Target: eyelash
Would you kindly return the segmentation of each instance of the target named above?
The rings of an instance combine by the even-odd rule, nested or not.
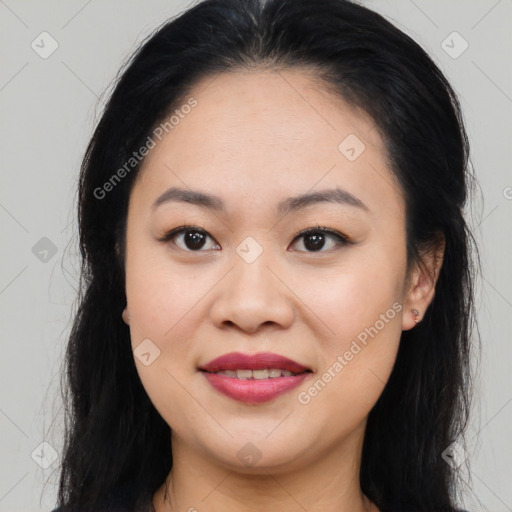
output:
[[[341,247],[355,244],[347,237],[339,232],[323,226],[317,226],[312,228],[308,228],[299,232],[293,239],[292,243],[300,238],[308,235],[321,233],[332,237],[336,239],[336,243],[338,247]],[[196,231],[214,240],[205,230],[197,226],[191,225],[185,225],[174,229],[168,232],[158,239],[159,242],[164,243],[170,242],[174,237],[187,231]],[[331,250],[308,251],[298,251],[301,252],[311,253],[309,254],[330,252],[335,249],[329,249]],[[187,252],[205,252],[205,250],[200,249],[196,251],[187,249],[181,249]]]

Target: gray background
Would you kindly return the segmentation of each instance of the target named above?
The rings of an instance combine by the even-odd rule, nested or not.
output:
[[[62,442],[62,408],[58,392],[60,366],[74,308],[78,269],[75,216],[75,191],[80,160],[101,110],[103,93],[108,90],[122,61],[135,49],[143,37],[167,18],[184,10],[192,2],[164,0],[123,2],[119,0],[28,1],[0,0],[0,166],[1,172],[0,205],[1,234],[0,297],[2,336],[0,364],[0,512],[51,510],[55,502],[58,465]],[[512,55],[512,0],[399,0],[369,0],[363,3],[388,17],[423,46],[450,79],[461,99],[472,144],[472,160],[482,189],[468,214],[482,251],[483,275],[478,288],[478,309],[483,351],[477,384],[476,405],[468,439],[473,472],[466,477],[474,492],[467,493],[464,506],[472,511],[512,511],[511,361],[512,347],[507,323],[512,314],[511,262],[512,244],[509,223],[512,211],[511,136],[512,85],[510,64]],[[45,30],[57,41],[58,49],[45,60],[30,46],[35,39],[39,52],[51,49],[50,40],[37,37]],[[463,49],[464,39],[470,46],[457,58],[452,57]],[[449,36],[455,30],[462,38]]]

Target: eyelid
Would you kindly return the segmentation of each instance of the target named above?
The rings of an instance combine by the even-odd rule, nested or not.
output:
[[[216,240],[204,229],[198,226],[192,225],[182,225],[167,232],[161,237],[157,238],[157,242],[166,243],[170,242],[172,238],[187,231],[195,231],[199,232],[212,239],[216,244],[220,246]],[[188,252],[207,252],[204,250],[199,250],[197,251],[185,251]]]
[[[297,251],[297,252],[309,254],[328,254],[345,246],[352,245],[355,243],[349,237],[334,229],[327,227],[317,225],[317,226],[304,229],[299,232],[294,238],[291,245],[295,244],[300,238],[310,234],[322,233],[335,239],[336,243],[336,247],[329,249],[325,250],[313,251]]]
[[[349,245],[353,245],[354,243],[349,237],[334,229],[328,227],[316,225],[318,226],[306,228],[297,233],[293,239],[292,244],[301,237],[313,233],[322,233],[331,236],[337,240],[338,246]],[[175,236],[189,230],[195,231],[199,232],[212,239],[216,244],[220,246],[216,240],[204,229],[198,226],[192,225],[182,225],[167,232],[156,240],[162,243],[167,243]],[[314,254],[316,253],[329,252],[329,250],[325,251],[297,251],[300,252],[304,252]],[[188,252],[207,252],[204,250],[198,250],[196,251],[185,251]]]
[[[318,233],[318,232],[332,236],[343,242],[348,244],[353,243],[349,237],[338,231],[330,227],[322,226],[316,225],[318,226],[307,228],[302,230],[295,236],[294,240],[299,237],[312,233]]]

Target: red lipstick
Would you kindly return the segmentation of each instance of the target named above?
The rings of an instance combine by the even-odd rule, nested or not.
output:
[[[271,353],[259,353],[252,355],[237,353],[229,353],[213,360],[199,368],[211,386],[219,392],[233,399],[247,403],[261,403],[272,400],[278,396],[291,390],[299,385],[312,373],[310,369],[286,357]]]

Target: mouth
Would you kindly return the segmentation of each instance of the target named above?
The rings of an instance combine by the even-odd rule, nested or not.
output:
[[[205,372],[217,375],[222,375],[231,378],[235,378],[241,380],[256,380],[273,379],[283,377],[287,377],[300,375],[304,373],[311,373],[310,369],[303,372],[296,373],[289,370],[276,368],[272,368],[270,369],[253,369],[255,370],[248,369],[226,370],[222,370],[214,372]]]
[[[204,374],[208,383],[218,392],[232,399],[246,403],[260,403],[270,401],[300,385],[314,371],[286,357],[270,353],[261,353],[253,355],[238,353],[230,353],[215,359],[197,369]]]

